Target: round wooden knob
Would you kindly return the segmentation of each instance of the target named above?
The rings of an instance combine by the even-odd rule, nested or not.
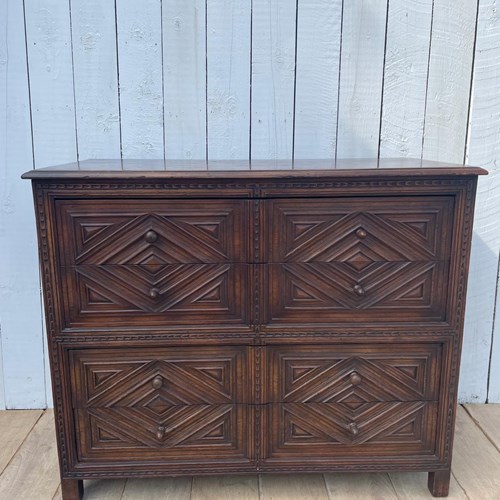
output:
[[[367,234],[367,233],[364,229],[360,228],[356,231],[356,235],[361,239],[362,239],[366,238]]]
[[[158,298],[160,295],[160,290],[157,288],[151,288],[149,292],[149,296],[154,299]]]
[[[350,430],[351,434],[355,436],[356,435],[359,433],[359,429],[356,423],[353,422],[348,425],[348,429]]]
[[[360,384],[362,379],[360,375],[356,372],[352,372],[350,375],[350,381],[352,385],[358,385]]]
[[[152,384],[153,388],[155,389],[159,389],[161,388],[163,384],[163,380],[161,376],[157,376],[153,379]]]
[[[163,438],[165,434],[166,428],[163,426],[159,426],[157,430],[156,436],[159,440],[163,439]]]
[[[361,296],[365,295],[365,290],[361,285],[357,284],[353,287],[353,291],[359,296]]]
[[[156,232],[152,230],[148,230],[150,231],[147,231],[144,237],[145,241],[149,243],[153,243],[157,240],[158,236]]]

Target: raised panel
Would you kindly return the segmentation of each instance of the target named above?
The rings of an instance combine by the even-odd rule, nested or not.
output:
[[[268,261],[273,262],[346,262],[356,266],[359,261],[369,263],[375,262],[443,260],[449,258],[451,242],[453,207],[453,197],[438,196],[420,197],[407,196],[401,199],[377,197],[342,198],[323,200],[314,199],[300,200],[270,200],[267,207],[269,224],[267,247]]]
[[[271,467],[281,463],[291,465],[317,465],[358,463],[373,459],[382,462],[404,462],[405,457],[418,460],[419,456],[435,461],[437,402],[380,402],[355,405],[336,403],[298,403],[270,404],[267,410],[268,428],[264,440],[267,444],[263,464],[263,470],[267,464]]]
[[[251,402],[251,392],[249,376],[248,348],[243,347],[200,347],[182,348],[178,347],[157,349],[148,348],[118,349],[105,348],[70,351],[73,403],[74,407],[132,407],[160,414],[172,406],[199,404],[222,404]]]
[[[119,326],[217,324],[248,325],[250,316],[249,295],[250,279],[249,266],[244,264],[183,264],[160,266],[82,266],[62,268],[60,271],[66,284],[66,292],[63,297],[65,308],[65,322],[68,327],[83,326]]]
[[[254,425],[253,408],[245,405],[193,405],[189,406],[170,406],[159,412],[146,408],[121,408],[123,407],[76,409],[75,414],[77,430],[77,449],[78,461],[105,465],[109,463],[130,465],[134,460],[143,463],[159,461],[164,465],[177,466],[181,463],[190,467],[213,465],[225,460],[237,464],[250,464],[253,460],[253,430]]]
[[[248,241],[246,229],[247,207],[248,202],[241,200],[206,200],[200,201],[180,200],[57,200],[56,207],[59,233],[61,237],[60,259],[61,265],[134,265],[155,266],[180,263],[246,262]]]
[[[288,346],[268,347],[269,371],[269,402],[342,402],[354,407],[363,405],[368,402],[385,401],[409,401],[434,400],[438,398],[439,388],[439,366],[441,355],[440,344],[404,344],[397,343],[388,345],[364,344],[356,345]]]
[[[281,264],[267,264],[269,285],[269,313],[268,324],[293,322],[304,323],[380,323],[429,321],[444,322],[447,316],[446,285],[448,281],[449,262],[372,262],[357,266],[347,263],[319,262],[299,263],[292,262]]]

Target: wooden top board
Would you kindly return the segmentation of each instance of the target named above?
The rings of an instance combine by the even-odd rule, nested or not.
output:
[[[299,177],[319,178],[330,177],[414,176],[471,175],[486,175],[487,171],[478,167],[407,158],[394,158],[392,159],[300,160],[291,161],[287,160],[219,160],[215,161],[193,160],[121,160],[99,159],[82,161],[33,170],[22,175],[23,179],[98,179],[114,179],[153,178],[157,179],[180,178],[262,178],[277,179]]]

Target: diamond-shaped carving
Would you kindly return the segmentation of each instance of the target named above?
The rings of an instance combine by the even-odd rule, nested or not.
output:
[[[358,271],[361,271],[367,267],[375,261],[367,256],[361,251],[358,251],[356,254],[349,258],[346,262],[348,264]]]

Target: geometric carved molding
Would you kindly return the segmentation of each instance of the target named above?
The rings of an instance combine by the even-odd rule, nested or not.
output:
[[[187,200],[150,202],[128,200],[126,208],[120,207],[121,201],[108,200],[104,203],[97,201],[81,200],[77,202],[61,201],[57,202],[60,229],[66,249],[64,265],[161,265],[181,263],[192,263],[245,262],[244,245],[241,245],[242,217],[246,202],[237,200],[206,200],[202,207],[197,203]],[[145,234],[154,230],[154,240],[146,241]],[[74,235],[74,239],[67,237],[67,233]]]
[[[436,411],[435,403],[417,402],[387,402],[383,403],[367,403],[353,410],[342,404],[312,403],[308,404],[292,403],[272,405],[273,418],[280,418],[279,448],[311,445],[320,448],[371,445],[379,445],[416,446],[422,448],[424,444],[428,414]],[[354,426],[355,432],[351,430]]]
[[[353,406],[368,402],[385,401],[410,401],[433,400],[437,398],[439,380],[437,376],[440,350],[437,345],[420,345],[410,344],[404,346],[404,352],[396,355],[384,346],[373,348],[341,346],[307,347],[298,348],[281,346],[271,349],[271,402],[342,402]]]
[[[73,372],[79,374],[73,381],[73,391],[77,398],[74,402],[75,407],[125,407],[148,408],[152,413],[160,414],[167,408],[172,406],[202,404],[224,404],[245,402],[247,397],[246,376],[242,372],[246,357],[246,348],[221,348],[216,350],[209,348],[140,349],[122,350],[113,349],[72,351],[72,359]]]
[[[302,203],[285,200],[273,201],[272,228],[280,228],[279,236],[274,239],[271,248],[273,262],[295,261],[300,262],[320,261],[324,262],[356,260],[356,256],[362,256],[369,261],[399,261],[440,260],[446,255],[451,241],[450,235],[446,230],[451,221],[451,206],[449,198],[430,197],[394,201],[389,199],[378,200],[370,199],[369,212],[363,212],[363,199],[318,201],[313,199]]]
[[[333,263],[322,262],[269,264],[269,286],[271,291],[270,316],[273,321],[287,321],[329,322],[342,321],[343,317],[353,311],[359,314],[359,320],[364,314],[369,322],[393,320],[398,312],[405,322],[420,319],[444,320],[446,312],[446,298],[440,284],[446,282],[450,262],[373,262],[367,263],[358,255],[356,264],[337,262]],[[388,312],[382,315],[373,315],[371,311]]]

